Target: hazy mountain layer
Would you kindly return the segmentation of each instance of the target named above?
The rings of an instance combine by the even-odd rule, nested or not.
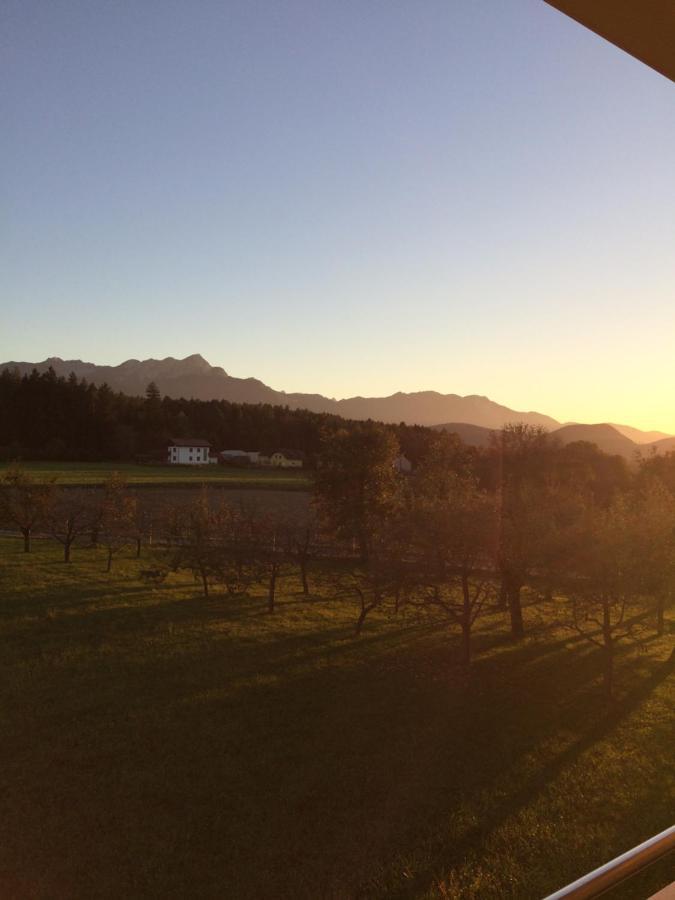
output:
[[[609,454],[618,455],[631,459],[641,450],[648,448],[648,444],[638,444],[618,431],[616,427],[609,424],[570,424],[557,429],[552,433],[565,444],[580,441],[595,443],[600,449]]]
[[[619,432],[616,426],[608,424],[572,424],[549,430],[550,433],[564,444],[580,441],[596,444],[601,451],[613,455],[620,455],[633,462],[640,455],[647,455],[652,452],[663,453],[675,450],[675,437],[670,437],[649,443],[643,441],[637,442]],[[434,427],[440,430],[456,433],[465,443],[475,446],[484,447],[489,445],[492,430],[464,423],[448,423]]]
[[[198,354],[179,360],[170,357],[163,360],[128,360],[118,366],[100,366],[78,360],[63,360],[55,356],[39,363],[11,362],[0,364],[0,368],[17,368],[23,374],[35,369],[42,372],[52,366],[57,374],[68,376],[71,372],[96,384],[107,383],[111,388],[132,395],[142,395],[150,381],[155,381],[163,395],[209,400],[218,399],[249,403],[267,403],[336,414],[353,419],[371,419],[391,423],[406,422],[410,424],[433,425],[439,422],[466,422],[489,428],[499,428],[507,422],[519,421],[552,429],[560,425],[556,420],[540,413],[515,411],[481,396],[444,395],[433,391],[395,394],[384,398],[356,397],[337,401],[318,394],[288,393],[270,388],[257,379],[241,379],[228,375],[221,367],[213,367]]]
[[[402,422],[431,426],[459,433],[465,442],[478,446],[487,446],[490,432],[510,422],[522,422],[545,427],[566,443],[577,440],[590,440],[606,452],[633,458],[638,450],[664,452],[675,449],[675,437],[658,432],[645,432],[630,426],[603,424],[594,425],[568,424],[563,426],[553,418],[540,413],[516,411],[479,395],[460,396],[429,391],[396,394],[381,398],[356,397],[337,400],[317,394],[289,393],[275,390],[257,379],[232,377],[223,368],[211,366],[199,353],[180,360],[171,357],[161,360],[129,360],[117,366],[101,366],[79,360],[63,360],[55,356],[38,363],[10,362],[0,364],[0,368],[18,369],[23,375],[35,368],[41,372],[53,367],[57,374],[67,376],[73,371],[77,377],[99,385],[105,382],[112,388],[130,395],[143,395],[149,382],[154,381],[163,395],[204,400],[220,399],[243,403],[267,403],[330,413],[357,420],[370,419],[390,423]]]
[[[637,444],[652,444],[666,439],[670,440],[673,436],[663,432],[657,431],[645,431],[629,426],[611,423],[614,428],[622,434],[629,438]]]

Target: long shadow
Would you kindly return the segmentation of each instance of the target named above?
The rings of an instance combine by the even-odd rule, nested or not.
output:
[[[390,896],[398,900],[424,895],[455,866],[461,863],[468,853],[485,844],[493,833],[501,827],[505,822],[534,801],[563,770],[574,764],[583,753],[608,736],[626,718],[662,683],[675,672],[675,650],[670,657],[637,687],[616,704],[583,736],[541,769],[539,773],[520,789],[514,793],[486,819],[437,853],[425,872],[413,878],[399,891],[391,892]]]
[[[0,619],[20,619],[24,617],[33,617],[37,614],[46,615],[48,611],[63,609],[63,614],[54,618],[85,618],[102,610],[90,609],[90,607],[105,598],[111,599],[115,593],[115,585],[108,587],[94,588],[83,593],[81,599],[73,600],[73,592],[66,587],[48,590],[37,590],[31,594],[29,599],[22,597],[16,603],[6,602],[0,610]],[[142,586],[124,586],[124,596],[147,593],[148,589]],[[128,611],[129,607],[116,607],[112,606],[108,609],[117,609]],[[71,613],[71,610],[87,610],[83,613]]]
[[[129,842],[168,821],[185,846],[184,877],[199,870],[199,859],[222,869],[223,846],[251,855],[251,864],[238,864],[252,891],[266,864],[281,864],[305,840],[298,868],[331,878],[336,871],[311,861],[334,852],[343,873],[359,872],[360,842],[340,844],[340,832],[365,828],[360,809],[382,812],[381,820],[367,821],[367,832],[380,829],[372,845],[383,858],[391,852],[385,832],[391,825],[393,834],[426,803],[437,820],[447,812],[449,798],[472,799],[499,782],[505,765],[517,767],[519,758],[564,726],[585,735],[508,798],[475,828],[433,848],[413,886],[406,884],[398,896],[417,895],[537,795],[556,774],[614,726],[607,718],[589,727],[588,707],[574,702],[596,664],[591,654],[574,654],[574,663],[563,669],[548,644],[561,651],[573,638],[512,644],[507,634],[497,637],[498,622],[489,623],[490,637],[505,650],[475,661],[475,682],[466,689],[453,681],[456,654],[450,642],[432,635],[448,625],[374,622],[359,639],[350,638],[347,623],[307,623],[307,632],[283,634],[284,624],[270,616],[271,632],[230,638],[225,631],[187,637],[179,648],[163,642],[160,656],[140,657],[132,644],[95,673],[96,658],[87,659],[83,682],[78,682],[78,657],[70,669],[46,670],[51,683],[35,693],[36,711],[27,710],[28,725],[18,746],[41,759],[49,730],[63,741],[64,717],[85,747],[93,722],[102,732],[84,757],[90,766],[73,767],[72,779],[82,795],[95,784],[98,745],[117,747],[119,767],[130,785],[141,771],[147,790],[142,818],[121,787],[109,786],[106,798],[131,826]],[[203,623],[205,618],[228,620],[226,600],[194,598],[77,613],[84,636],[107,628],[143,632],[144,626]],[[373,869],[372,854],[351,885],[340,896],[358,896],[358,881]],[[189,833],[181,799],[202,829]],[[270,852],[264,846],[268,819],[277,842]],[[565,697],[565,716],[544,704]],[[160,868],[170,862],[170,855],[153,849]],[[28,701],[16,691],[17,721]],[[537,733],[518,734],[529,718]],[[538,683],[538,693],[528,695],[527,680]],[[221,794],[230,806],[220,819]],[[266,881],[257,896],[272,896]],[[232,608],[231,619],[234,624],[244,611]],[[638,689],[642,696],[651,690],[647,680]],[[80,750],[65,748],[77,762]]]
[[[230,639],[228,626],[236,626],[237,621],[246,617],[241,608],[229,608],[228,598],[206,599],[199,596],[132,605],[88,608],[98,594],[94,591],[86,601],[68,606],[67,614],[37,619],[4,635],[3,640],[7,647],[15,646],[22,651],[30,650],[36,655],[42,657],[51,640],[58,642],[67,637],[69,647],[96,647],[108,639],[141,634],[174,627],[207,626],[215,621],[223,624],[222,631],[207,633],[208,647],[200,644],[198,652],[203,665],[210,658],[219,659],[224,651],[223,643],[227,642],[227,656],[230,664],[243,671],[250,667],[251,643]],[[383,629],[380,622],[355,639],[350,623],[317,629],[309,618],[306,631],[281,634],[274,627],[277,620],[266,612],[264,601],[257,598],[242,601],[240,597],[238,606],[255,604],[262,620],[268,622],[273,633],[267,642],[264,631],[260,633],[259,646],[266,648],[256,670],[259,675],[277,675],[292,676],[293,669],[302,669],[312,665],[318,657],[332,664],[342,657],[352,655],[356,663],[378,646],[390,645],[393,649],[434,631],[437,625],[403,623]],[[174,650],[185,658],[185,644],[178,642]],[[164,650],[166,661],[173,656],[170,643]],[[126,588],[126,592],[144,593],[146,588]],[[47,608],[59,605],[52,596]],[[279,619],[279,625],[283,630],[283,619]]]
[[[514,642],[509,634],[502,633],[490,634],[481,631],[475,637],[476,655],[499,649],[506,653],[513,652],[527,659],[532,659],[560,651],[568,646],[582,642],[584,638],[577,634],[572,633],[568,636],[554,640],[537,640],[539,633],[534,631],[525,643]]]

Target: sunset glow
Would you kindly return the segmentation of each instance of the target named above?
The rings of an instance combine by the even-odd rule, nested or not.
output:
[[[278,389],[341,397],[421,390],[486,395],[514,408],[540,410],[562,421],[616,421],[675,432],[672,401],[675,261],[675,123],[670,82],[538,0],[498,4],[482,0],[467,4],[390,5],[384,17],[351,5],[287,4],[283,14],[263,15],[255,4],[200,3],[199,12],[179,4],[159,12],[152,6],[91,11],[69,2],[36,7],[29,16],[21,3],[9,3],[0,76],[10,89],[4,103],[5,224],[3,245],[1,358],[37,361],[53,355],[116,364],[126,359],[200,354],[235,375],[256,377]]]

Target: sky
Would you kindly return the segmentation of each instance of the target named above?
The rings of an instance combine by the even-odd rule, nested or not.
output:
[[[127,359],[199,354],[237,377],[255,376],[275,388],[341,397],[433,389],[446,393],[482,394],[516,409],[542,411],[562,421],[611,421],[675,432],[675,84],[538,0],[198,0],[2,0],[0,21],[0,360],[39,361],[51,355],[115,365]]]

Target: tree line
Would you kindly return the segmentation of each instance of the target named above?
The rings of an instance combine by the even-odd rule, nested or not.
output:
[[[4,369],[0,374],[0,460],[164,461],[170,438],[197,437],[209,440],[214,448],[260,449],[270,451],[280,447],[289,447],[303,452],[311,465],[317,460],[324,434],[345,427],[345,421],[338,416],[267,404],[250,404],[162,397],[159,386],[150,382],[144,397],[133,397],[114,391],[106,384],[96,386],[72,374],[67,378],[58,376],[52,368],[40,374],[37,370],[23,376],[16,370]],[[408,457],[415,461],[425,450],[428,428],[402,425],[390,426]]]
[[[161,581],[171,571],[190,570],[206,596],[219,589],[227,594],[245,594],[255,585],[264,584],[269,612],[274,613],[279,579],[296,571],[306,597],[312,596],[312,580],[321,581],[320,594],[352,599],[356,606],[355,633],[359,635],[369,615],[377,609],[398,613],[403,607],[434,611],[460,632],[463,664],[470,666],[474,625],[489,608],[503,610],[513,640],[524,638],[528,625],[524,613],[523,592],[556,604],[568,627],[601,650],[605,689],[612,696],[616,651],[620,641],[641,641],[650,629],[663,635],[675,585],[675,454],[647,459],[634,471],[588,444],[561,446],[542,429],[517,424],[500,430],[487,450],[477,455],[452,434],[432,433],[414,476],[402,476],[393,464],[401,449],[393,430],[371,423],[354,423],[323,436],[318,460],[311,517],[296,520],[224,501],[221,493],[202,489],[187,505],[168,505],[153,521],[117,474],[100,489],[76,489],[37,481],[16,466],[3,476],[0,509],[4,525],[20,530],[27,553],[33,533],[45,533],[60,543],[67,563],[76,544],[102,545],[109,572],[117,555],[132,546],[140,557],[143,543],[153,539],[152,567],[143,570],[144,578]]]

